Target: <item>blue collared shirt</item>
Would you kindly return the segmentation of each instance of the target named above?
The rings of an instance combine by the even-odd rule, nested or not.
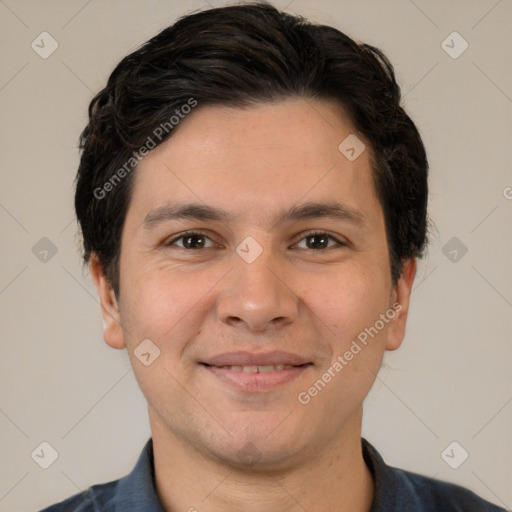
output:
[[[363,453],[364,459],[374,478],[375,492],[371,512],[505,512],[505,510],[480,498],[472,492],[460,486],[432,479],[413,473],[388,466],[373,446],[362,438]],[[132,472],[124,478],[111,482],[97,485],[58,504],[49,507],[40,512],[165,512],[156,493],[154,472],[152,438],[145,446]]]

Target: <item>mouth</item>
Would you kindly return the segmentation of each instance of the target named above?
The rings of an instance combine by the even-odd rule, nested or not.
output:
[[[254,373],[269,373],[284,370],[288,370],[297,367],[297,366],[281,364],[273,365],[256,365],[240,366],[236,365],[222,366],[209,365],[205,363],[205,365],[214,368],[218,368],[227,370],[235,372]]]
[[[210,375],[231,387],[247,392],[264,391],[271,391],[288,383],[297,378],[310,367],[314,364],[297,354],[276,351],[258,354],[243,352],[220,354],[200,363]]]

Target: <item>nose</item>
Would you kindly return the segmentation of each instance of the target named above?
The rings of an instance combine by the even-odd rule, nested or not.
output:
[[[259,332],[281,328],[296,321],[298,316],[299,299],[293,290],[292,284],[284,273],[283,268],[271,255],[271,250],[266,250],[254,262],[248,263],[238,256],[234,258],[234,268],[229,273],[217,298],[217,314],[220,321],[233,327],[243,328],[249,331]]]

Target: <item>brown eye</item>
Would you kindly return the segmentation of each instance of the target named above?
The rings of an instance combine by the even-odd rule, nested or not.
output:
[[[167,246],[176,246],[183,249],[187,249],[194,250],[214,247],[215,245],[210,239],[209,237],[202,233],[197,232],[189,232],[187,233],[183,233],[173,239],[165,244]]]
[[[203,248],[205,244],[205,237],[204,237],[200,235],[188,235],[184,237],[182,237],[183,241],[183,246],[188,249],[194,249]]]
[[[329,245],[329,238],[331,237],[324,235],[311,235],[307,237],[306,236],[307,244],[308,248],[313,249],[323,248],[327,248]]]
[[[315,249],[319,250],[326,249],[338,246],[344,246],[345,244],[333,236],[327,233],[323,232],[319,232],[317,233],[310,233],[305,236],[297,245],[297,247],[305,249]],[[300,246],[303,242],[305,240],[305,244],[301,247]]]

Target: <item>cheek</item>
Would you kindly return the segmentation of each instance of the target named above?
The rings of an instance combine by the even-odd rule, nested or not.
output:
[[[197,278],[184,276],[174,272],[167,272],[160,269],[154,269],[127,277],[123,295],[126,300],[121,302],[121,318],[125,332],[125,339],[135,376],[143,393],[150,404],[157,410],[165,403],[175,403],[183,390],[179,383],[184,383],[187,373],[183,367],[183,354],[189,343],[194,337],[200,326],[199,315],[203,315],[208,292],[214,284],[204,276]],[[159,355],[147,366],[136,356],[143,351],[137,349],[144,340],[149,340],[158,348],[149,347],[150,352],[156,351]]]
[[[331,272],[310,278],[302,284],[303,298],[307,305],[321,322],[329,335],[328,339],[335,339],[339,349],[351,342],[358,334],[373,325],[387,309],[389,304],[390,282],[386,277],[386,271],[380,272],[368,271],[374,267],[368,265],[362,266],[354,265],[341,266]]]
[[[136,276],[128,276],[123,295],[128,300],[122,304],[123,324],[126,328],[128,338],[127,343],[134,348],[141,340],[148,338],[154,341],[159,347],[161,351],[167,352],[181,353],[194,331],[199,329],[199,317],[203,317],[210,302],[212,289],[222,276],[219,272],[193,274],[181,273],[174,269],[168,269],[154,268],[140,273]]]
[[[316,323],[321,332],[321,337],[330,359],[324,361],[316,379],[305,384],[303,391],[311,397],[318,396],[322,398],[311,398],[312,409],[320,416],[331,418],[332,424],[336,425],[340,417],[358,408],[372,386],[381,364],[385,346],[388,324],[380,320],[389,308],[390,281],[383,274],[365,271],[348,266],[344,269],[336,271],[332,275],[310,282],[305,293],[313,319],[321,319]]]

